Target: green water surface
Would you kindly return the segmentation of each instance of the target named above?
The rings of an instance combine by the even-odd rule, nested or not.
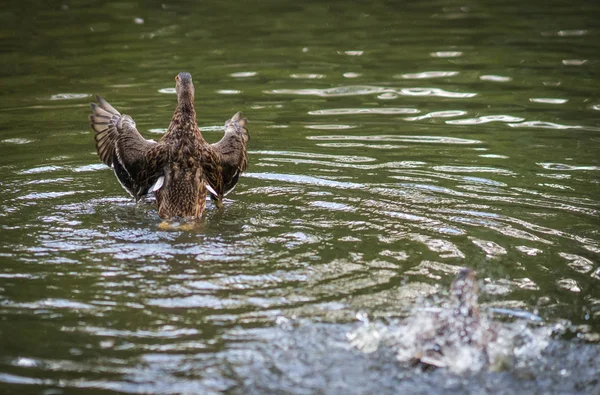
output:
[[[357,311],[381,318],[400,316],[421,297],[441,294],[461,265],[476,269],[482,282],[484,305],[539,315],[548,326],[565,321],[571,335],[593,343],[600,340],[600,4],[592,1],[390,1],[348,2],[290,1],[235,2],[75,1],[56,2],[10,1],[0,10],[0,262],[0,387],[15,393],[89,390],[140,393],[200,393],[235,391],[244,385],[243,364],[234,352],[249,340],[252,330],[276,327],[284,320],[336,323],[354,322]],[[99,93],[121,112],[131,115],[146,138],[158,139],[167,127],[175,105],[174,78],[180,70],[193,74],[199,125],[210,143],[220,139],[223,122],[241,109],[250,121],[250,167],[220,212],[210,203],[203,222],[193,230],[162,231],[155,207],[145,204],[136,206],[96,155],[88,118],[90,101]],[[221,363],[224,354],[231,365]]]

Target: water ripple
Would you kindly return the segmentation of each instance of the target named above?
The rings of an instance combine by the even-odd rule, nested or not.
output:
[[[34,302],[26,302],[22,303],[8,302],[4,304],[4,306],[16,308],[38,309],[47,308],[61,309],[76,310],[85,310],[92,309],[95,307],[89,304],[72,301],[64,299],[45,299]]]
[[[171,298],[167,298],[149,299],[146,303],[151,306],[156,306],[164,308],[200,308],[223,309],[239,307],[243,303],[237,301],[225,299],[207,295],[194,295],[178,298],[173,297]]]
[[[310,158],[331,159],[337,162],[348,163],[357,163],[372,162],[377,160],[374,158],[359,156],[336,155],[324,154],[319,154],[303,152],[285,151],[270,151],[264,150],[262,151],[251,151],[251,154],[265,155],[282,156],[290,156],[295,157]]]
[[[349,205],[342,203],[331,202],[325,201],[312,201],[314,202],[310,202],[310,205],[314,207],[320,208],[324,208],[328,210],[339,211],[354,211],[357,209]]]
[[[320,79],[325,78],[325,75],[323,74],[303,74],[299,73],[297,74],[291,74],[290,77],[296,79]]]
[[[543,32],[542,35],[545,36],[550,36],[569,37],[575,37],[587,35],[589,32],[588,30],[580,29],[575,29],[573,30],[564,30],[549,32]]]
[[[27,144],[34,142],[36,140],[21,138],[11,138],[0,141],[3,143],[12,144],[18,145]]]
[[[325,97],[334,97],[353,96],[390,93],[406,96],[429,96],[449,98],[471,98],[477,96],[477,93],[457,92],[453,92],[438,88],[424,88],[420,87],[396,89],[373,86],[359,86],[342,86],[333,88],[321,89],[280,89],[263,91],[264,93],[269,94],[303,95]]]
[[[237,78],[244,78],[253,77],[257,75],[259,73],[252,71],[249,71],[245,72],[239,72],[231,73],[230,76]]]
[[[412,73],[397,75],[393,78],[411,79],[428,79],[432,78],[451,77],[455,76],[460,73],[456,71],[426,71],[428,72]]]
[[[434,166],[433,169],[437,171],[455,173],[492,173],[506,175],[515,175],[515,173],[509,170],[494,168],[490,167],[476,166],[449,166],[446,165],[442,166]]]
[[[396,142],[424,143],[445,144],[455,144],[460,145],[481,144],[482,142],[478,140],[460,138],[443,136],[422,136],[400,135],[379,135],[361,136],[339,135],[325,135],[323,136],[307,136],[307,139],[312,140],[320,140],[331,141],[340,140],[373,141]]]
[[[501,82],[507,82],[512,81],[512,77],[507,76],[493,75],[483,75],[479,77],[479,79],[484,81]]]
[[[574,254],[562,252],[559,252],[558,255],[565,259],[568,263],[566,264],[574,270],[580,273],[587,273],[593,270],[595,266],[594,262],[584,257]]]
[[[279,181],[291,183],[314,185],[315,186],[323,186],[337,188],[360,189],[365,188],[364,184],[334,181],[310,176],[286,174],[274,173],[247,173],[246,176],[249,177],[265,180]]]
[[[508,126],[515,128],[520,128],[524,127],[531,128],[554,129],[583,129],[583,126],[571,125],[566,125],[549,122],[539,121],[525,121],[527,122],[515,123],[509,123]],[[595,129],[595,128],[585,128],[588,129]],[[600,128],[597,129],[600,130]]]
[[[50,166],[42,166],[33,168],[26,170],[22,170],[17,173],[21,174],[37,174],[42,173],[53,172],[59,170],[64,169],[64,166],[48,165]]]
[[[445,58],[452,58],[459,57],[463,55],[463,52],[459,51],[437,51],[439,52],[434,52],[430,53],[431,58],[432,57]]]
[[[357,125],[353,125],[333,124],[323,124],[321,125],[305,125],[304,127],[308,129],[323,130],[341,130],[352,129],[357,127]]]
[[[587,63],[589,61],[586,59],[564,59],[563,61],[562,59],[562,64],[568,66],[581,66]]]
[[[50,97],[50,100],[70,100],[87,98],[92,96],[91,94],[83,93],[84,94],[72,93],[58,93],[60,94],[55,94]]]
[[[587,171],[596,171],[600,170],[600,166],[584,166],[572,165],[560,163],[545,162],[541,162],[536,164],[544,168],[544,169],[558,171],[576,171],[580,170]]]
[[[434,96],[448,98],[471,98],[477,96],[477,93],[456,92],[452,92],[448,91],[438,88],[402,88],[399,92],[399,94],[407,96]]]
[[[226,95],[234,95],[241,94],[242,92],[241,90],[229,89],[219,89],[221,90],[217,90],[216,93]]]
[[[524,120],[524,118],[517,117],[506,115],[490,115],[488,116],[483,116],[476,118],[462,119],[456,120],[452,120],[444,121],[448,124],[465,125],[474,125],[487,123],[492,122],[520,122]]]
[[[83,191],[65,191],[61,192],[35,192],[22,196],[21,196],[16,199],[23,200],[33,200],[48,199],[52,199],[61,197],[68,196],[80,193],[83,193]]]
[[[429,113],[416,117],[407,117],[403,119],[410,121],[416,121],[426,119],[444,118],[448,118],[460,116],[464,115],[468,112],[460,110],[450,110],[446,111],[437,111]]]
[[[532,102],[536,103],[555,104],[563,104],[568,102],[568,99],[554,98],[530,98],[529,100]]]
[[[327,97],[339,97],[346,96],[367,95],[389,91],[387,88],[372,86],[364,86],[358,85],[356,86],[342,86],[333,88],[321,89],[281,89],[264,91],[264,93],[271,94],[305,95]]]
[[[381,114],[385,115],[394,114],[413,114],[421,112],[417,109],[409,108],[389,108],[349,108],[333,109],[319,110],[309,111],[308,114],[313,115],[336,115],[359,114]]]

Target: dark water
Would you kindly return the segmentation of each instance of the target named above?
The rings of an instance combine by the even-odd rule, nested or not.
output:
[[[0,12],[0,184],[1,268],[0,279],[0,392],[44,394],[115,391],[138,393],[282,392],[295,393],[393,392],[399,388],[416,393],[457,389],[468,392],[494,391],[502,382],[506,391],[597,392],[600,331],[600,2],[500,2],[452,1],[323,3],[282,1],[253,3],[66,2],[51,4],[10,1]],[[183,70],[193,73],[200,125],[208,141],[219,140],[224,120],[240,109],[250,119],[250,167],[221,213],[210,204],[204,222],[194,230],[162,231],[154,207],[134,204],[96,155],[87,117],[93,94],[102,94],[120,111],[132,115],[145,137],[158,139],[167,126],[174,107],[174,75]],[[345,335],[358,327],[357,312],[382,321],[403,315],[423,297],[443,295],[459,266],[473,267],[482,279],[484,306],[541,318],[541,328],[563,327],[526,372],[482,373],[468,379],[442,371],[424,374],[402,367],[383,349],[368,355],[353,348]]]

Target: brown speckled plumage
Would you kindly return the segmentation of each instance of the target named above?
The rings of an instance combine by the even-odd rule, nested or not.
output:
[[[241,173],[246,170],[248,164],[246,146],[249,136],[246,127],[247,121],[239,111],[225,125],[225,134],[219,142],[211,145],[205,141],[196,122],[196,113],[194,107],[194,88],[190,73],[180,73],[176,78],[176,87],[178,103],[167,131],[158,143],[143,138],[137,130],[135,123],[130,116],[121,114],[102,98],[98,96],[98,104],[91,103],[93,113],[90,118],[92,128],[95,132],[96,146],[98,154],[103,162],[112,168],[121,184],[137,201],[149,193],[154,193],[157,200],[159,216],[163,218],[181,217],[198,218],[202,216],[206,203],[206,196],[209,191],[219,206],[222,202],[223,196],[233,189]]]

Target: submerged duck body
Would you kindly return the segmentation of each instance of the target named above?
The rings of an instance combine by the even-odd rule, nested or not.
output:
[[[93,113],[90,118],[92,128],[95,132],[96,148],[101,160],[114,170],[116,176],[123,187],[138,201],[146,194],[153,193],[156,198],[159,216],[163,218],[181,217],[190,218],[200,218],[205,210],[207,192],[220,206],[224,196],[233,189],[241,173],[247,169],[248,163],[246,146],[250,135],[246,127],[247,121],[239,111],[225,124],[225,135],[218,143],[210,144],[204,139],[197,125],[194,103],[194,87],[190,73],[180,73],[176,78],[176,89],[178,103],[167,131],[159,142],[144,139],[137,130],[134,120],[128,115],[121,114],[104,99],[98,96],[98,104],[91,103]]]
[[[492,360],[496,363],[502,363],[503,356],[496,343],[497,337],[497,326],[480,313],[478,301],[479,293],[478,281],[474,271],[463,267],[455,277],[450,290],[450,298],[438,307],[416,307],[409,316],[391,324],[373,323],[368,322],[349,336],[351,343],[358,348],[369,353],[384,345],[395,351],[397,359],[408,366],[419,366],[426,369],[445,368],[455,373],[474,372],[489,367]]]
[[[413,362],[432,367],[451,367],[459,360],[478,366],[482,366],[488,364],[487,345],[495,336],[495,332],[492,326],[481,317],[478,301],[479,289],[476,273],[468,268],[462,268],[456,276],[451,285],[449,307],[426,318],[422,316],[418,318],[420,324],[429,323],[429,325],[424,325],[416,338],[416,342],[419,346],[413,357]],[[459,370],[468,370],[469,366],[460,366]]]

